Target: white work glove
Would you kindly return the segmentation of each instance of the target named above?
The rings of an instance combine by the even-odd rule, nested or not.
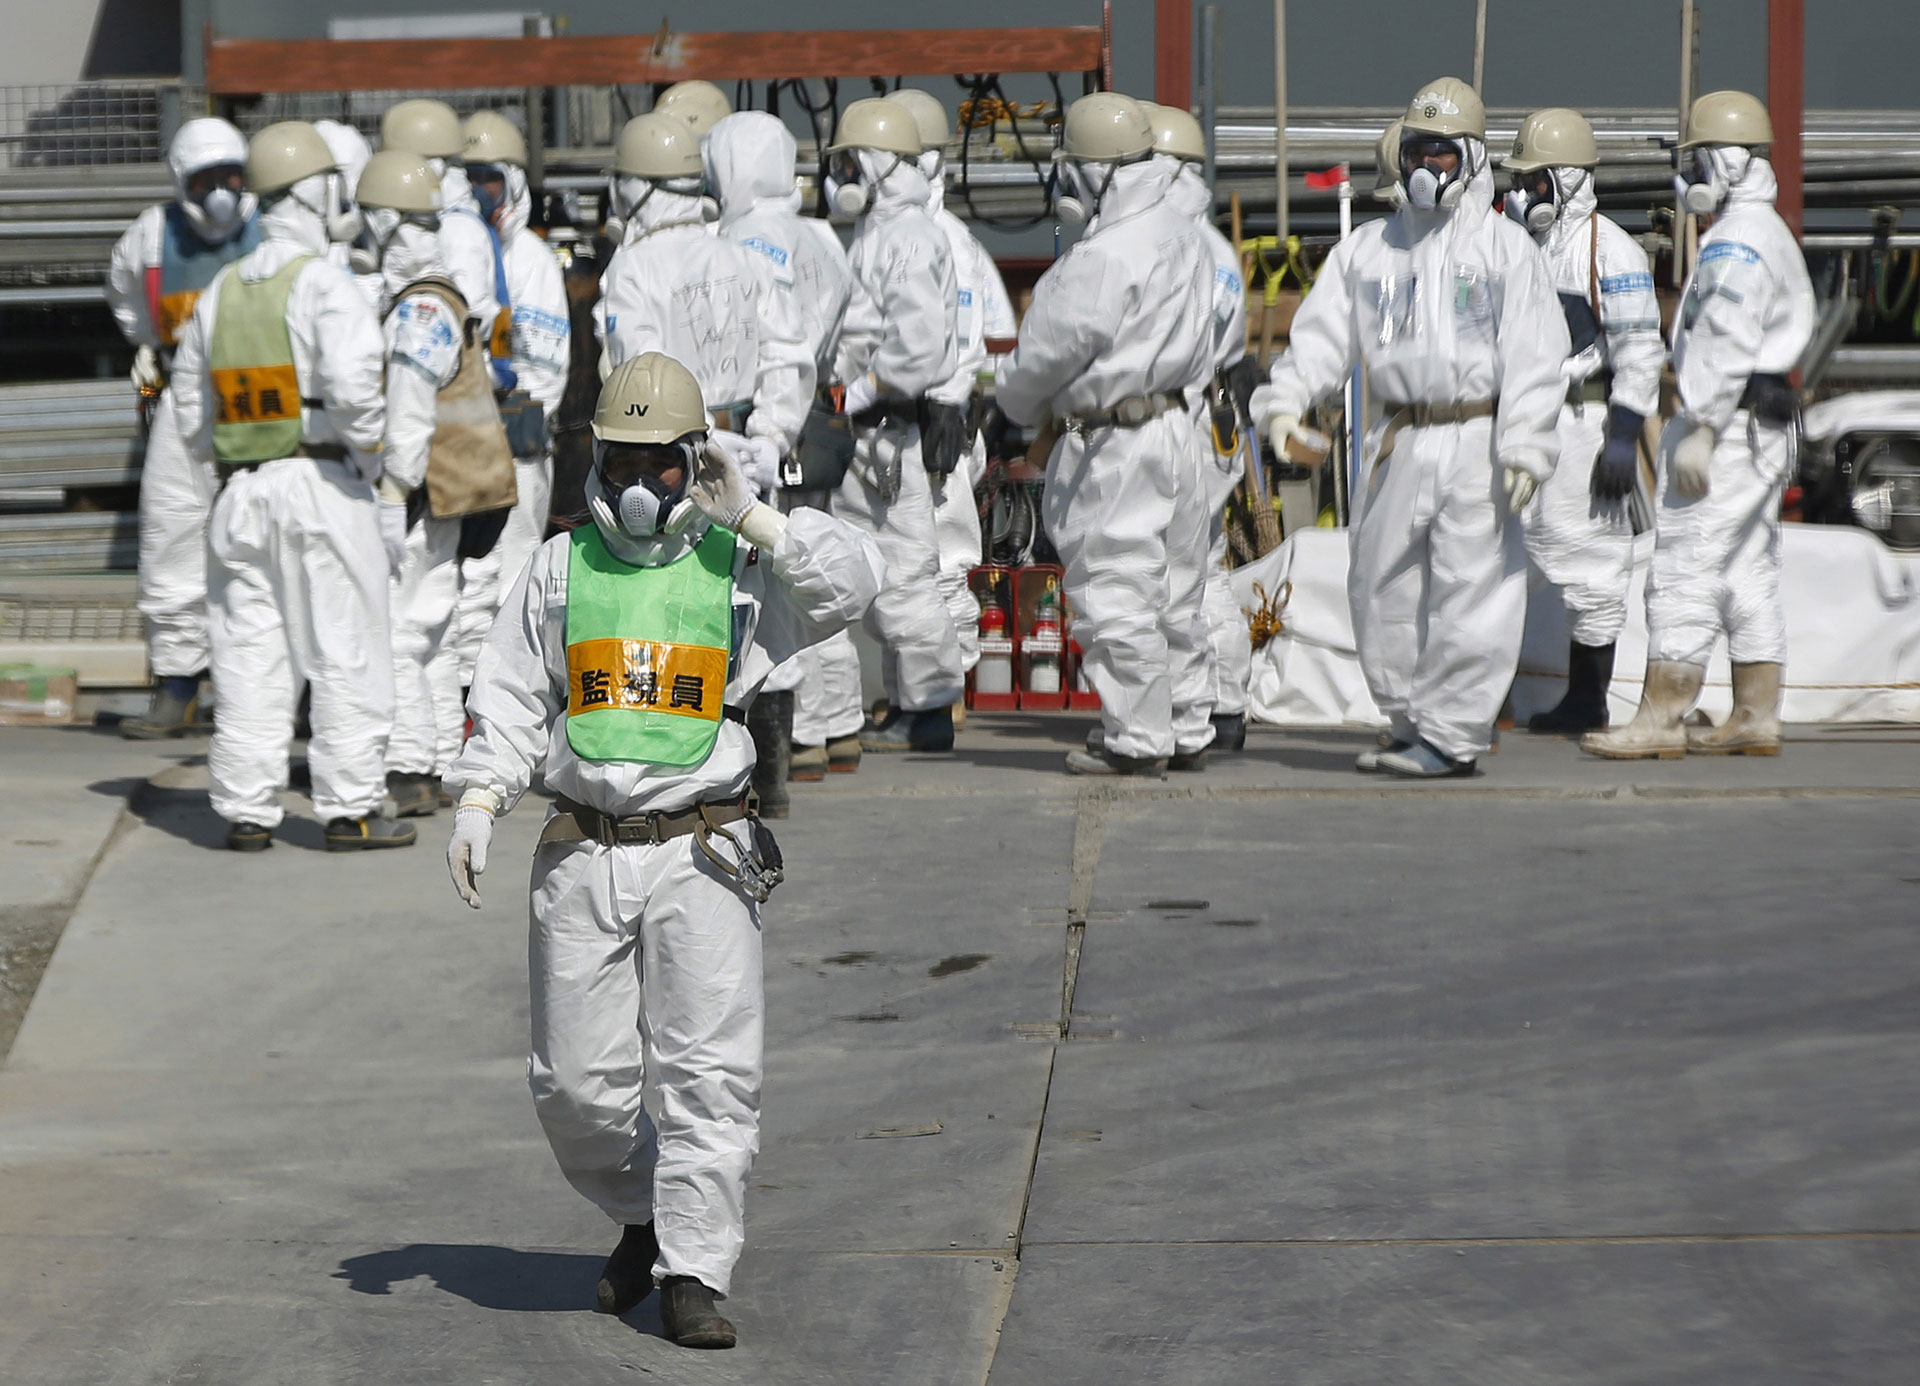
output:
[[[1284,458],[1286,454],[1286,443],[1289,438],[1293,438],[1305,444],[1312,445],[1315,441],[1304,429],[1299,415],[1283,411],[1277,411],[1267,417],[1265,428],[1270,447],[1276,458]]]
[[[693,475],[687,484],[686,499],[713,522],[737,533],[748,512],[759,503],[755,489],[745,473],[744,462],[752,453],[748,441],[735,435],[715,434],[700,447]]]
[[[1525,508],[1536,492],[1537,482],[1533,475],[1522,467],[1510,465],[1505,468],[1505,486],[1510,512],[1517,514]]]
[[[397,576],[404,565],[407,533],[406,504],[380,500],[377,505],[379,531],[392,573]]]
[[[447,861],[454,885],[461,898],[473,908],[481,908],[481,899],[477,889],[477,878],[484,872],[493,828],[493,814],[482,806],[461,806],[455,813],[453,832],[447,850]]]
[[[843,411],[846,416],[851,417],[864,412],[879,400],[880,394],[878,383],[871,374],[867,372],[848,384],[845,391]]]
[[[1674,447],[1670,463],[1673,486],[1682,497],[1696,499],[1706,496],[1709,490],[1711,457],[1717,440],[1713,429],[1703,426],[1696,426],[1687,432]]]
[[[164,383],[157,353],[152,346],[143,345],[138,347],[130,373],[131,382],[138,390],[157,394],[162,388]]]
[[[748,453],[742,464],[743,470],[748,479],[762,495],[770,494],[779,483],[780,474],[781,448],[775,440],[765,437],[750,437],[745,440]]]

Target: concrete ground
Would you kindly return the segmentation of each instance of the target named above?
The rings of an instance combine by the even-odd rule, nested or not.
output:
[[[781,835],[791,874],[765,915],[769,1026],[764,1138],[733,1301],[741,1348],[695,1355],[664,1342],[651,1300],[620,1322],[587,1311],[612,1230],[556,1173],[526,1098],[523,881],[540,805],[502,822],[478,914],[457,903],[443,870],[444,814],[411,852],[328,857],[304,800],[272,853],[231,855],[186,763],[122,803],[164,761],[191,761],[205,743],[146,749],[87,732],[0,732],[0,904],[66,925],[0,1083],[0,1381],[263,1386],[379,1382],[1045,1383],[1887,1383],[1911,1378],[1920,1328],[1920,728],[1799,729],[1780,759],[1606,765],[1559,743],[1510,736],[1479,779],[1434,785],[1381,784],[1350,772],[1360,734],[1253,732],[1247,754],[1157,785],[1076,783],[1058,772],[1087,718],[974,718],[951,761],[903,756],[797,792]]]

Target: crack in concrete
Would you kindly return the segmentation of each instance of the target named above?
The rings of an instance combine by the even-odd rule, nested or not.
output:
[[[1897,1229],[1884,1231],[1861,1231],[1673,1233],[1407,1238],[1322,1238],[1166,1241],[1142,1240],[1048,1240],[1026,1243],[1032,1247],[1063,1248],[1415,1248],[1644,1245],[1738,1243],[1861,1242],[1920,1240],[1920,1229]]]
[[[983,1386],[989,1378],[1011,1302],[1025,1241],[1025,1230],[1046,1124],[1059,1047],[1070,1038],[1075,993],[1088,916],[1094,892],[1094,878],[1103,844],[1114,795],[1104,787],[1089,787],[1080,791],[1076,799],[1074,828],[1070,851],[1070,870],[1058,1035],[1050,1047],[1046,1077],[1012,1244],[1005,1255],[1011,1264],[992,1316],[992,1339],[986,1358]]]

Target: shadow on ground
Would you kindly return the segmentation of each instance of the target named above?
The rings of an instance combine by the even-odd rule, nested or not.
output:
[[[345,1280],[353,1292],[369,1295],[390,1295],[394,1285],[427,1276],[440,1289],[484,1308],[504,1311],[549,1313],[591,1310],[603,1258],[568,1253],[528,1251],[493,1245],[416,1244],[344,1259],[333,1278]]]

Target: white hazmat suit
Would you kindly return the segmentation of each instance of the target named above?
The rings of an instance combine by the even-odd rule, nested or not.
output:
[[[223,285],[235,274],[251,284],[269,278],[299,256],[314,257],[297,271],[285,310],[300,393],[304,445],[346,450],[346,460],[296,456],[233,469],[212,511],[209,541],[209,625],[213,674],[223,697],[209,756],[212,806],[227,821],[273,827],[283,818],[278,792],[286,786],[295,712],[302,684],[312,689],[310,763],[314,806],[321,819],[360,818],[375,812],[385,794],[384,758],[395,706],[388,633],[388,563],[378,530],[372,486],[380,473],[385,417],[382,367],[386,352],[379,321],[350,276],[326,260],[327,234],[318,216],[289,195],[261,214],[265,238],[260,247],[227,269],[201,297],[179,346],[173,385],[181,429],[197,457],[211,461],[214,408],[208,353]]]
[[[947,239],[929,214],[930,184],[916,164],[892,155],[862,148],[855,153],[872,201],[857,223],[848,255],[855,283],[838,348],[834,375],[851,386],[870,376],[891,413],[879,423],[854,422],[855,452],[851,468],[834,499],[835,512],[875,539],[887,564],[886,584],[867,618],[867,630],[882,644],[882,678],[889,705],[906,713],[932,711],[956,703],[965,692],[960,647],[939,586],[939,547],[930,480],[922,462],[914,402],[952,379],[958,366],[954,264]]]
[[[1015,423],[1043,426],[1051,419],[1066,420],[1048,463],[1043,504],[1045,525],[1065,565],[1065,588],[1086,673],[1100,697],[1104,745],[1110,755],[1150,761],[1204,750],[1214,735],[1205,698],[1207,634],[1201,606],[1209,510],[1186,391],[1212,370],[1216,341],[1212,257],[1192,218],[1166,201],[1172,172],[1165,164],[1145,159],[1116,167],[1088,232],[1039,280],[1014,351],[998,369],[997,396],[1001,408]],[[1160,412],[1136,426],[1075,426],[1072,420],[1151,398]]]
[[[459,741],[446,748],[445,729],[452,725],[456,739],[465,721],[457,686],[436,685],[430,674],[448,636],[462,584],[458,551],[461,521],[422,515],[406,532],[403,561],[392,577],[389,596],[396,713],[385,762],[388,773],[431,774],[444,769]],[[387,414],[381,506],[397,505],[403,518],[406,506],[401,496],[424,485],[435,426],[438,394],[456,378],[461,364],[461,324],[450,321],[444,298],[428,292],[401,292],[422,276],[445,273],[436,236],[425,228],[403,222],[383,253],[383,279],[388,296],[397,296],[385,321]]]
[[[655,1276],[691,1275],[724,1297],[742,1247],[745,1185],[757,1149],[764,1017],[759,909],[698,850],[692,835],[653,844],[554,843],[536,850],[531,887],[531,1086],[539,1118],[566,1179],[618,1224],[654,1223],[660,1249]],[[724,719],[706,761],[691,767],[579,759],[566,737],[569,538],[559,535],[535,552],[483,646],[469,703],[474,732],[445,779],[461,799],[490,798],[503,813],[523,796],[537,771],[549,791],[610,816],[671,812],[744,795],[754,759],[746,727]],[[862,614],[878,589],[881,563],[868,542],[822,511],[798,511],[770,554],[739,547],[733,589],[735,639],[726,706],[744,708],[776,665]],[[648,1090],[657,1096],[657,1122],[642,1103]],[[683,551],[663,544],[661,561]]]
[[[551,428],[566,387],[570,363],[570,306],[560,265],[548,244],[528,227],[532,199],[522,169],[508,167],[508,200],[501,208],[496,234],[510,322],[510,364],[519,385],[539,404]],[[520,569],[546,535],[552,480],[552,448],[541,455],[515,459],[517,500],[492,551],[460,563],[460,592],[450,635],[431,670],[437,707],[459,709],[461,689],[470,681],[479,646]],[[437,769],[443,770],[458,749],[465,719],[456,712],[442,721]]]
[[[1559,462],[1522,518],[1528,553],[1544,576],[1561,591],[1572,641],[1591,648],[1612,645],[1624,625],[1632,562],[1632,531],[1625,504],[1596,501],[1590,492],[1593,465],[1606,441],[1609,404],[1645,419],[1657,413],[1660,374],[1665,354],[1653,279],[1641,246],[1610,219],[1598,213],[1590,171],[1563,167],[1552,173],[1567,196],[1553,224],[1537,239],[1548,259],[1558,294],[1596,305],[1601,336],[1590,348],[1568,357],[1564,375],[1572,397],[1559,408]],[[1608,385],[1604,398],[1580,398],[1589,383]]]
[[[701,143],[710,184],[722,207],[717,233],[746,251],[770,314],[780,320],[782,337],[797,334],[805,346],[800,386],[806,401],[814,398],[823,365],[830,370],[832,344],[836,342],[851,287],[850,273],[836,237],[831,250],[807,230],[797,212],[802,202],[794,178],[795,140],[781,120],[765,112],[743,111],[721,118]],[[821,645],[810,646],[774,671],[765,687],[770,692],[799,689],[827,646],[842,647],[859,667],[849,638],[843,630]],[[764,498],[770,495],[778,478],[757,476]],[[783,454],[792,450],[793,440],[772,439]],[[796,722],[801,695],[796,694]]]
[[[990,386],[997,359],[989,350],[989,341],[1012,341],[1019,330],[1011,301],[992,256],[956,214],[946,208],[942,158],[935,150],[921,156],[931,186],[930,211],[949,244],[955,272],[957,370],[950,381],[928,392],[932,399],[969,411],[983,376]],[[986,459],[984,438],[976,431],[969,433],[969,445],[952,474],[933,481],[933,497],[939,549],[939,578],[941,594],[955,625],[964,670],[972,670],[979,661],[979,603],[969,584],[969,573],[982,562],[982,535],[975,490],[983,477]]]
[[[1208,656],[1207,700],[1215,717],[1246,714],[1252,669],[1252,653],[1247,618],[1233,592],[1227,566],[1228,548],[1224,524],[1224,507],[1243,474],[1238,454],[1222,458],[1214,443],[1212,421],[1204,390],[1213,372],[1225,372],[1245,359],[1246,301],[1239,252],[1215,226],[1212,217],[1213,202],[1201,165],[1156,153],[1173,171],[1168,196],[1170,206],[1193,218],[1212,257],[1213,369],[1195,391],[1194,418],[1202,464],[1202,489],[1210,519],[1203,597]]]
[[[1673,331],[1673,360],[1681,411],[1663,433],[1655,553],[1647,588],[1650,660],[1705,667],[1718,634],[1725,630],[1734,664],[1784,664],[1786,650],[1784,608],[1779,593],[1781,562],[1780,499],[1793,467],[1793,426],[1763,420],[1745,405],[1748,383],[1755,375],[1784,377],[1795,368],[1814,330],[1815,302],[1802,251],[1773,206],[1777,187],[1771,164],[1742,150],[1718,149],[1715,156],[1741,155],[1744,166],[1701,244]],[[1688,435],[1702,429],[1713,431],[1708,493],[1695,499],[1674,486],[1674,453]]]
[[[1503,473],[1514,469],[1542,482],[1554,471],[1568,332],[1546,260],[1525,231],[1491,209],[1491,182],[1481,141],[1464,137],[1472,179],[1453,210],[1406,207],[1358,229],[1330,252],[1293,322],[1288,352],[1272,366],[1270,387],[1256,394],[1255,416],[1302,415],[1316,401],[1342,388],[1361,363],[1387,417],[1369,433],[1356,492],[1348,592],[1362,672],[1396,742],[1427,745],[1454,762],[1471,762],[1488,749],[1498,713],[1515,673],[1524,624],[1527,576],[1522,535],[1508,505]]]
[[[208,667],[206,552],[207,521],[220,485],[211,463],[192,456],[183,440],[171,392],[163,389],[150,412],[140,485],[137,605],[146,623],[149,667],[156,679],[196,676]],[[159,384],[183,322],[172,315],[186,300],[163,304],[170,217],[177,244],[204,255],[215,247],[229,248],[234,259],[251,240],[247,227],[257,211],[252,193],[243,194],[228,217],[217,220],[188,198],[187,181],[191,173],[222,164],[245,164],[246,144],[239,132],[223,120],[201,119],[186,123],[169,146],[167,162],[175,187],[175,202],[145,208],[112,248],[105,292],[119,330],[140,355],[134,373],[149,385]]]

